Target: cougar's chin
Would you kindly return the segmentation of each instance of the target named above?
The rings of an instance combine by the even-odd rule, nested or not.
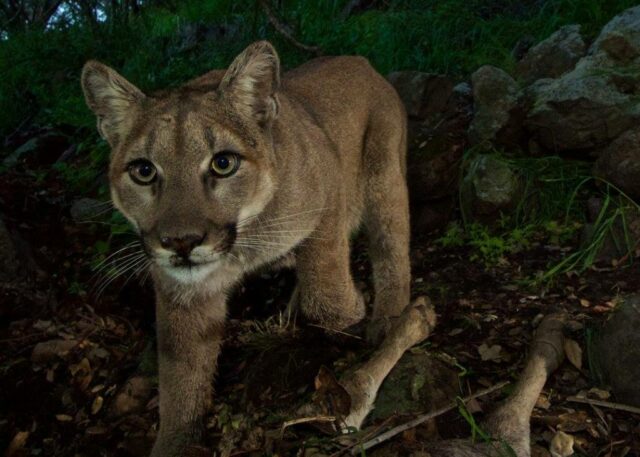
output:
[[[216,271],[220,266],[221,262],[218,260],[206,263],[175,266],[166,265],[162,267],[163,271],[169,276],[175,280],[183,284],[188,284],[200,282]]]

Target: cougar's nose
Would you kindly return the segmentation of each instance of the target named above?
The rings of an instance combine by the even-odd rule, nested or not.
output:
[[[161,237],[160,242],[163,248],[172,250],[181,257],[188,258],[192,250],[203,242],[205,236],[200,234],[188,234],[180,237]]]

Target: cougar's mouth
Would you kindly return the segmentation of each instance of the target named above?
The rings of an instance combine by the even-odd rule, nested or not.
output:
[[[190,260],[180,259],[179,263],[170,262],[170,265],[163,265],[163,268],[166,273],[173,278],[182,283],[190,283],[202,280],[214,272],[220,265],[220,259],[197,263]]]

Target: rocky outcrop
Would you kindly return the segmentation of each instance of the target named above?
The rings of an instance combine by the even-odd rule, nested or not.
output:
[[[461,161],[464,148],[467,144],[467,130],[472,114],[472,94],[470,86],[464,82],[454,86],[450,80],[441,76],[417,72],[398,72],[389,74],[388,78],[400,94],[409,115],[409,127],[407,173],[407,178],[411,201],[412,229],[416,232],[430,231],[446,225],[453,210],[460,180]]]
[[[640,377],[640,334],[637,330],[640,326],[640,296],[630,296],[617,306],[611,317],[604,325],[594,343],[594,352],[597,363],[597,373],[603,377],[604,382],[610,385],[617,401],[631,405],[640,406],[640,385],[638,381]]]
[[[640,7],[635,7],[622,13],[605,26],[585,57],[581,59],[573,70],[556,79],[549,79],[536,86],[533,96],[534,102],[526,121],[527,128],[540,144],[555,153],[574,152],[595,153],[635,124],[640,118],[640,106],[637,102],[637,94],[640,82],[640,75],[635,71],[640,47]]]
[[[579,25],[569,25],[561,28],[546,39],[529,49],[517,65],[516,76],[524,82],[529,83],[545,78],[556,78],[573,69],[578,61],[585,55],[587,48],[581,35]]]
[[[469,217],[474,217],[487,222],[494,221],[501,211],[512,209],[516,202],[521,191],[521,185],[517,173],[510,167],[508,163],[491,155],[480,155],[471,162],[461,187],[461,210]]]
[[[594,167],[594,175],[611,183],[628,195],[634,199],[640,200],[640,126],[636,128],[626,131],[601,151]]]
[[[512,112],[517,106],[519,88],[515,80],[504,71],[495,67],[487,65],[477,70],[472,76],[473,97],[475,106],[475,114],[469,128],[469,140],[472,145],[489,146],[497,140],[499,132],[507,127],[512,116]]]
[[[415,71],[400,71],[389,74],[387,78],[397,91],[405,106],[409,117],[422,118],[426,118],[432,116],[445,110],[449,101],[454,86],[452,80],[446,76]]]

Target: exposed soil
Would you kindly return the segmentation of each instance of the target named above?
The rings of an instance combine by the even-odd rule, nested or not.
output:
[[[7,224],[25,239],[37,268],[29,269],[28,279],[5,284],[0,291],[0,449],[8,449],[5,455],[86,456],[145,456],[152,444],[158,420],[155,372],[153,296],[148,282],[115,280],[100,297],[91,291],[93,245],[108,236],[109,228],[97,223],[77,224],[68,215],[72,196],[59,178],[47,178],[42,182],[28,172],[9,171],[0,177],[0,202]],[[525,283],[565,253],[560,247],[537,244],[491,268],[471,259],[468,248],[444,248],[435,243],[435,235],[423,235],[412,241],[413,295],[427,294],[436,305],[440,321],[432,337],[405,358],[401,372],[395,373],[382,394],[380,404],[357,439],[375,434],[409,419],[448,399],[429,400],[431,388],[441,395],[463,396],[505,380],[513,380],[521,369],[536,316],[561,308],[571,313],[575,340],[583,350],[583,368],[579,370],[566,361],[549,382],[531,423],[537,455],[544,455],[556,430],[563,430],[575,436],[577,452],[590,456],[640,455],[640,415],[566,401],[568,397],[597,386],[597,373],[589,371],[589,337],[612,310],[618,297],[637,290],[638,266],[594,269],[582,275],[564,275],[545,290]],[[288,427],[282,434],[281,427],[313,393],[315,376],[322,365],[339,374],[371,352],[361,339],[343,335],[328,335],[321,329],[288,319],[284,310],[295,279],[292,271],[265,272],[247,279],[231,300],[227,338],[220,362],[213,410],[208,418],[206,445],[224,455],[337,455],[357,438],[332,436],[305,425]],[[427,439],[469,435],[469,426],[456,410],[391,440],[367,455],[409,454]],[[371,296],[365,243],[356,239],[352,266],[359,285]],[[66,353],[47,355],[36,363],[31,358],[37,344],[53,340],[70,340],[75,342]],[[479,421],[493,403],[505,397],[508,388],[468,405]],[[399,400],[398,391],[413,385],[412,402]],[[423,369],[426,356],[436,368]]]

